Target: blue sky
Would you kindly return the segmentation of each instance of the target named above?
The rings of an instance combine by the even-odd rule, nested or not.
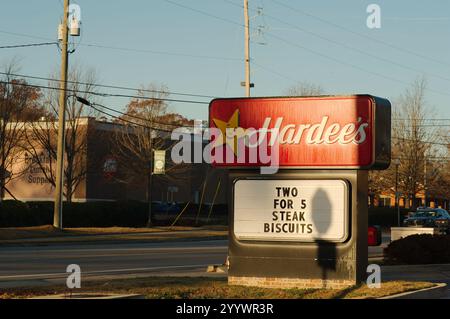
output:
[[[450,118],[450,15],[450,2],[445,0],[419,1],[307,0],[303,1],[281,0],[249,0],[252,28],[263,24],[266,28],[265,38],[257,37],[251,45],[253,96],[283,95],[289,87],[299,82],[306,81],[321,85],[328,94],[369,93],[395,100],[415,78],[424,74],[428,81],[427,102],[438,118]],[[75,41],[80,42],[75,53],[70,56],[70,62],[95,68],[100,83],[135,87],[150,83],[164,83],[173,91],[225,97],[244,96],[244,90],[239,84],[244,78],[243,54],[244,50],[242,0],[114,0],[77,0],[82,16],[82,37]],[[2,2],[0,9],[0,46],[41,42],[55,39],[57,26],[62,16],[62,0],[16,1]],[[58,70],[59,52],[55,46],[0,50],[0,62],[4,63],[15,57],[20,60],[22,74],[46,77]],[[207,118],[207,106],[181,103],[171,103],[171,109],[191,118]],[[366,8],[371,2],[381,6],[381,29],[368,29]],[[103,98],[101,103],[121,110],[128,100],[117,98]],[[169,3],[174,2],[234,22],[234,24]],[[307,15],[279,5],[277,1],[311,14]],[[121,50],[92,47],[87,44],[125,48]],[[263,17],[255,12],[256,7],[263,7]],[[111,93],[131,93],[122,91],[103,89]],[[403,50],[395,49],[382,43],[392,44]],[[265,46],[255,43],[266,40]],[[31,81],[42,85],[46,82]],[[154,51],[171,53],[158,54]]]

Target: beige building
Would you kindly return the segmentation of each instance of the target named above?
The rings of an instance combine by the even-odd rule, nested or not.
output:
[[[86,117],[79,120],[79,130],[77,139],[86,145],[78,162],[78,170],[84,170],[85,172],[73,191],[72,201],[82,202],[89,201],[140,200],[146,200],[146,193],[147,177],[143,176],[132,183],[126,181],[126,168],[117,160],[114,150],[114,132],[123,129],[122,125]],[[197,204],[203,196],[203,203],[211,203],[217,190],[216,204],[226,203],[227,181],[225,171],[213,169],[206,163],[200,164],[186,164],[181,179],[155,176],[152,187],[152,200],[155,201],[184,203],[190,201]],[[54,188],[46,176],[54,173],[55,167],[54,159],[37,142],[34,151],[24,151],[11,172],[14,177],[6,186],[16,199],[24,201],[54,201]],[[43,131],[50,126],[45,121],[42,125]],[[170,151],[166,156],[166,162],[170,160]],[[13,199],[9,194],[5,194],[5,199]],[[34,159],[39,155],[39,160]]]

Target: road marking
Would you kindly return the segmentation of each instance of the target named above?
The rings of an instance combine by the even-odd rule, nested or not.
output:
[[[130,257],[143,256],[148,257],[145,259],[149,259],[161,257],[162,253],[168,255],[173,254],[173,252],[154,252],[155,256],[145,252],[139,253],[127,253],[117,254],[105,252],[100,254],[94,254],[68,255],[64,256],[56,255],[55,257],[62,259],[86,258],[103,258],[122,257],[122,259]],[[181,252],[178,254],[187,254],[191,257],[196,256],[203,256],[203,254],[190,252]],[[209,256],[213,256],[218,254],[221,255],[227,252],[225,251],[212,251],[214,252],[209,252]],[[169,257],[171,258],[179,258],[179,255]],[[46,255],[47,258],[51,256]]]
[[[101,248],[90,249],[87,247],[83,249],[70,249],[70,247],[63,247],[59,249],[48,249],[42,250],[38,249],[33,251],[32,248],[27,251],[30,253],[40,254],[44,252],[51,252],[55,253],[62,252],[66,253],[71,252],[84,252],[88,251],[92,252],[101,251],[99,252],[112,251],[137,251],[156,250],[154,251],[162,250],[166,251],[169,250],[173,251],[174,250],[187,250],[185,249],[194,250],[222,249],[228,248],[228,245],[222,245],[218,246],[202,246],[197,247],[187,246],[165,247],[152,247],[118,248],[105,248],[99,249]],[[20,250],[15,253],[20,254],[27,255],[27,252],[21,251]],[[5,255],[9,255],[14,254],[14,251],[8,252],[5,251]]]
[[[119,273],[137,271],[159,270],[166,269],[179,269],[192,268],[207,267],[207,264],[201,264],[199,265],[189,265],[167,266],[150,267],[138,268],[119,269],[105,270],[101,270],[86,272],[82,272],[82,275],[86,275],[110,273]],[[38,278],[43,277],[43,279],[50,277],[65,277],[69,274],[65,273],[50,273],[48,274],[36,274],[20,275],[16,275],[0,276],[0,280],[7,279],[22,279],[33,278],[37,277]]]
[[[178,247],[144,248],[116,248],[94,249],[72,249],[60,250],[56,249],[52,250],[40,250],[25,252],[22,251],[18,252],[9,252],[4,254],[4,255],[0,253],[1,258],[15,257],[13,258],[24,257],[28,257],[31,255],[36,255],[40,258],[45,257],[41,255],[44,253],[52,253],[46,256],[60,256],[60,254],[67,254],[81,252],[87,253],[92,252],[101,252],[105,253],[112,252],[118,252],[123,251],[127,252],[134,251],[152,251],[157,252],[161,251],[163,252],[183,250],[182,251],[188,250],[191,251],[218,250],[224,250],[228,248],[228,246],[209,246],[207,247]]]

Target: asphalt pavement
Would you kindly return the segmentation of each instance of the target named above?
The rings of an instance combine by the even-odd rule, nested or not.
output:
[[[227,240],[191,240],[187,241],[148,243],[125,242],[121,243],[77,244],[54,244],[43,246],[33,245],[10,247],[0,247],[0,288],[54,284],[64,284],[68,274],[65,270],[69,264],[76,264],[80,266],[83,280],[93,280],[129,278],[144,276],[224,276],[224,273],[206,273],[207,266],[213,264],[223,264],[226,258],[228,246]],[[382,266],[382,280],[412,280],[421,281],[444,282],[450,285],[450,265],[431,265],[427,266]],[[382,250],[389,242],[389,235],[384,233],[382,246],[376,247],[369,247],[369,259],[375,259],[382,255]]]
[[[45,246],[29,244],[25,246],[0,247],[0,287],[31,286],[55,282],[59,282],[67,277],[66,269],[69,264],[79,264],[84,279],[113,278],[124,278],[141,275],[208,275],[205,271],[207,266],[213,264],[224,264],[227,253],[228,240],[191,240],[187,241],[148,243],[125,242],[109,242],[82,244],[46,244]],[[382,247],[369,247],[369,255],[373,257],[382,255]],[[389,239],[383,235],[384,247]]]
[[[77,264],[81,267],[82,278],[95,279],[101,277],[127,277],[146,274],[171,275],[175,274],[206,273],[206,267],[211,264],[224,264],[227,253],[227,240],[209,240],[207,241],[165,242],[159,243],[117,243],[93,245],[64,245],[5,247],[0,247],[0,288],[22,286],[32,286],[60,280],[57,279],[67,278],[66,267],[71,264]]]

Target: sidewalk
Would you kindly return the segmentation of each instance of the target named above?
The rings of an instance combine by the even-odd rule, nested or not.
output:
[[[421,281],[440,282],[444,282],[450,284],[450,264],[433,264],[431,265],[389,265],[381,266],[382,272],[382,280],[402,280]]]
[[[434,264],[432,265],[407,265],[385,266],[381,266],[381,273],[382,281],[394,280],[415,281],[422,281],[438,283],[447,283],[447,297],[444,299],[450,299],[450,264]]]
[[[45,237],[39,238],[27,238],[0,240],[0,246],[17,246],[36,245],[59,244],[69,244],[76,243],[91,244],[89,243],[97,244],[101,242],[118,242],[129,241],[150,242],[154,242],[180,240],[209,239],[227,239],[228,230],[217,229],[217,227],[213,227],[210,229],[205,227],[187,230],[173,230],[167,229],[159,231],[139,232],[103,234],[64,235],[60,236]]]

